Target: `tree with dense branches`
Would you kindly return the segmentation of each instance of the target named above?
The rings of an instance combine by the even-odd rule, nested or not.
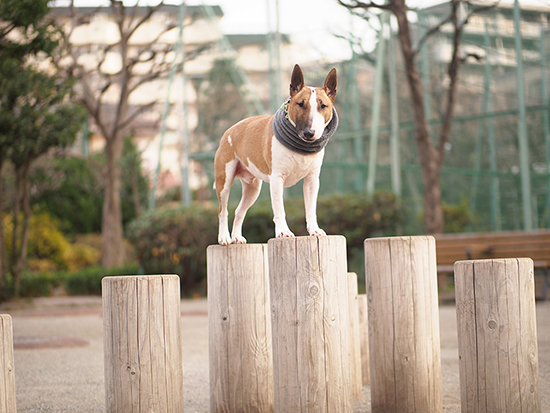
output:
[[[11,273],[15,282],[15,295],[19,293],[20,277],[26,263],[31,211],[29,201],[29,173],[31,165],[37,158],[55,147],[67,147],[73,143],[85,117],[83,108],[71,100],[72,84],[70,80],[60,76],[56,73],[38,68],[38,54],[42,58],[54,52],[57,45],[54,28],[44,20],[48,10],[48,0],[3,0],[0,4],[0,175],[5,161],[11,161],[15,174],[15,198],[13,205],[11,254],[8,260],[5,256],[5,245],[2,226],[0,224],[0,284],[6,269]],[[3,198],[3,190],[0,178],[0,205]]]
[[[153,95],[148,103],[136,105],[131,102],[131,94],[146,85],[168,76],[173,59],[175,44],[161,40],[177,29],[178,21],[172,17],[158,32],[149,33],[149,40],[145,43],[134,38],[144,35],[140,31],[152,21],[155,13],[162,12],[166,6],[162,0],[158,5],[142,7],[138,2],[133,6],[125,6],[122,1],[111,0],[108,8],[98,8],[90,12],[89,7],[85,13],[71,2],[70,11],[70,23],[64,25],[62,42],[63,52],[56,61],[59,68],[78,79],[78,93],[96,127],[105,140],[105,150],[107,162],[105,173],[105,193],[102,218],[102,265],[106,267],[114,267],[122,265],[124,261],[123,229],[120,192],[121,184],[121,176],[120,161],[122,154],[124,139],[131,135],[131,127],[138,118],[153,110],[159,103]],[[92,59],[81,59],[81,52],[78,45],[71,42],[73,34],[80,26],[89,24],[95,14],[102,12],[108,14],[116,26],[116,35],[105,44],[96,43],[94,53],[87,56]],[[210,47],[206,43],[191,50],[186,50],[184,60],[189,61]],[[116,54],[120,64],[115,71],[107,60]],[[180,71],[183,63],[179,61],[178,65]]]
[[[424,192],[424,208],[425,230],[428,234],[442,233],[444,229],[444,220],[441,196],[440,171],[443,163],[445,152],[445,147],[450,138],[454,106],[457,93],[458,75],[461,62],[469,56],[460,54],[460,40],[464,27],[473,14],[495,6],[497,2],[482,6],[473,2],[462,0],[451,0],[449,4],[449,15],[433,27],[427,30],[415,46],[413,42],[408,16],[410,9],[406,4],[405,0],[390,0],[385,3],[370,1],[365,2],[356,0],[338,0],[340,4],[347,8],[355,11],[360,10],[367,12],[376,9],[390,12],[395,16],[398,26],[398,36],[401,47],[411,98],[411,102],[416,130],[416,139],[420,161]],[[448,83],[443,111],[443,122],[439,132],[439,137],[433,144],[430,135],[427,115],[425,111],[423,87],[416,60],[419,50],[428,38],[439,31],[445,24],[452,24],[452,47],[451,56],[447,67]],[[461,6],[468,6],[469,10],[465,15],[461,15],[460,10]],[[368,13],[361,16],[368,19]]]

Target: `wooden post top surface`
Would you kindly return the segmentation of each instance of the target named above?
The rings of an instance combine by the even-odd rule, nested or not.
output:
[[[529,265],[529,264],[534,265],[534,261],[528,257],[523,257],[519,258],[491,258],[487,259],[465,260],[455,261],[455,268],[466,265],[473,265],[482,263],[497,262],[517,262],[522,261]]]
[[[224,246],[225,245],[213,244],[208,246],[206,250],[227,249],[235,249],[256,248],[267,245],[266,243],[248,243],[244,244],[232,244]]]
[[[102,282],[114,282],[124,280],[128,280],[137,278],[147,280],[151,280],[161,278],[165,279],[174,278],[179,278],[179,276],[175,274],[162,274],[158,275],[135,275],[113,276],[106,276],[102,278]]]
[[[413,239],[420,240],[434,240],[435,242],[435,238],[431,235],[419,235],[415,236],[400,236],[382,237],[378,237],[368,238],[364,240],[364,243],[371,242],[376,242],[387,241],[396,240],[396,241],[400,240],[404,241]]]
[[[313,236],[305,235],[307,236],[284,237],[276,238],[272,238],[268,240],[268,244],[281,243],[289,243],[296,242],[304,240],[316,241],[327,240],[331,239],[336,240],[341,239],[345,240],[345,237],[342,235],[333,235],[317,236]]]
[[[296,242],[299,240],[307,240],[314,241],[326,239],[345,239],[344,235],[336,235],[314,236],[305,235],[305,236],[286,237],[274,238],[269,239],[267,243],[258,243],[236,244],[232,244],[224,246],[217,244],[208,245],[207,250],[219,249],[238,248],[255,248],[259,246],[263,246],[275,243],[289,243]]]

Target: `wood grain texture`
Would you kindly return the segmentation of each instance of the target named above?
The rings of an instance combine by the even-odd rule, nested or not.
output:
[[[370,385],[370,373],[369,350],[368,335],[369,337],[368,316],[368,300],[366,294],[358,294],[359,334],[361,355],[361,359],[362,381],[363,385]]]
[[[352,373],[353,396],[354,400],[362,399],[362,388],[363,384],[362,373],[361,347],[360,340],[359,310],[358,297],[358,288],[357,273],[348,273],[348,284],[350,323],[350,334]]]
[[[435,257],[435,242],[433,237],[392,237],[390,238],[375,238],[365,240],[365,265],[368,308],[370,375],[371,379],[371,403],[373,412],[386,412],[419,411],[442,412],[442,394],[436,262]]]
[[[15,376],[14,367],[13,336],[12,319],[10,315],[4,314],[0,314],[0,413],[13,413],[17,412],[16,405]]]
[[[180,287],[179,277],[175,275],[154,275],[146,276],[104,277],[102,283],[104,334],[104,350],[106,402],[106,412],[183,411],[183,376],[181,336]]]
[[[244,244],[225,246],[214,245],[207,248],[209,325],[209,335],[211,412],[273,412],[273,372],[271,328],[266,244]]]
[[[339,236],[280,238],[268,240],[270,286],[272,314],[275,403],[275,412],[329,412],[339,413],[352,411],[352,371],[349,299],[345,238]]]
[[[497,411],[524,412],[541,412],[539,382],[533,266],[531,258],[483,260],[463,261],[455,262],[455,276],[457,311],[457,319],[462,412],[492,412]]]

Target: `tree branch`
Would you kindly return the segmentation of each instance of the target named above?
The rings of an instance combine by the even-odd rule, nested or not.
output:
[[[460,63],[459,52],[460,38],[463,26],[458,23],[458,0],[452,0],[451,5],[451,19],[454,28],[452,56],[448,68],[448,73],[450,81],[449,88],[447,92],[445,105],[443,122],[440,134],[440,138],[437,149],[439,154],[438,161],[440,167],[443,161],[445,144],[449,141],[454,104],[458,74],[458,70]]]
[[[135,111],[124,120],[118,124],[118,129],[123,129],[130,125],[138,115],[145,112],[153,107],[158,104],[158,103],[157,99],[147,104],[139,106],[139,108]]]
[[[371,1],[367,3],[357,0],[350,0],[350,3],[346,3],[342,0],[337,0],[339,4],[349,9],[353,9],[360,8],[366,10],[372,8],[391,11],[393,8],[391,4],[378,4]]]
[[[140,21],[137,22],[135,26],[128,31],[128,38],[130,38],[135,32],[144,22],[148,21],[153,14],[161,7],[164,5],[164,1],[160,1],[157,5],[153,6],[149,6],[147,12]],[[138,3],[134,8],[134,9],[138,7]]]
[[[448,23],[452,21],[453,18],[452,11],[451,14],[446,18],[440,22],[435,26],[432,27],[428,30],[426,32],[421,38],[416,46],[413,51],[413,54],[416,55],[423,45],[427,40],[430,37],[441,29],[441,27]]]
[[[475,14],[481,12],[489,10],[496,7],[500,2],[502,0],[497,0],[492,4],[486,5],[472,8],[472,10],[468,13],[466,17],[460,25],[460,29],[462,30],[463,26],[467,24],[470,17]],[[466,3],[471,6],[471,4],[470,0]]]
[[[438,32],[446,24],[453,21],[453,11],[444,20],[440,21],[437,25],[432,27],[422,36],[414,50],[414,54],[417,54],[429,37]],[[473,15],[480,12],[488,10],[495,7],[500,3],[500,0],[496,0],[493,4],[473,8],[468,14],[463,21],[459,26],[461,31],[464,25],[468,23],[469,18]],[[467,0],[466,4],[470,5],[472,3]]]

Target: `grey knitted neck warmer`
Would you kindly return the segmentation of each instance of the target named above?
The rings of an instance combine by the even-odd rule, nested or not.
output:
[[[274,117],[272,126],[273,126],[274,135],[282,145],[291,150],[304,155],[318,153],[327,145],[329,139],[336,131],[338,124],[338,114],[333,106],[333,114],[332,118],[326,127],[321,137],[314,141],[306,141],[300,138],[297,133],[295,127],[288,118],[287,105],[290,100],[290,97],[276,113]]]

